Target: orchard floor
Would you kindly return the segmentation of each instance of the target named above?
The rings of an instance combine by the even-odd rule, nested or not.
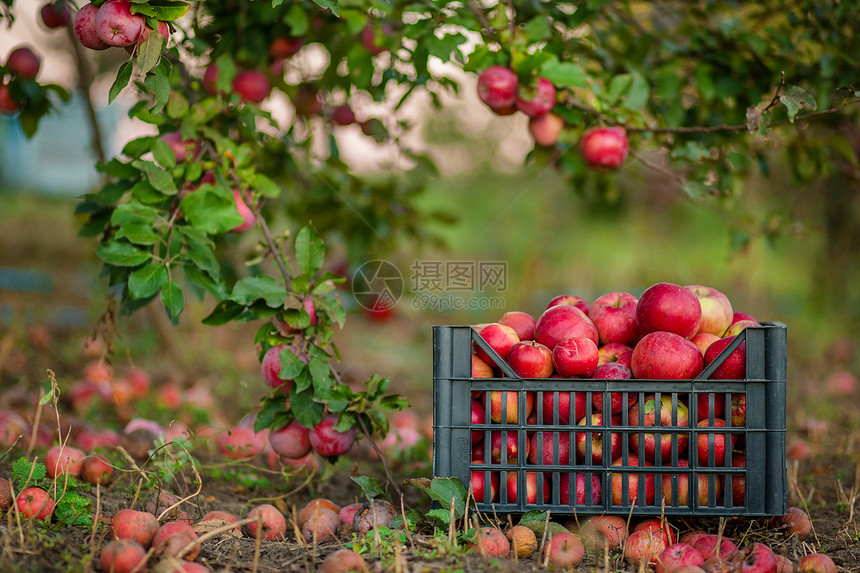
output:
[[[244,517],[250,507],[262,503],[273,503],[288,516],[287,540],[277,542],[263,541],[258,544],[254,538],[219,537],[203,542],[197,560],[214,571],[237,572],[315,571],[328,553],[355,543],[351,533],[342,529],[338,541],[312,545],[296,540],[290,521],[293,507],[300,508],[313,497],[327,497],[340,504],[352,503],[361,492],[348,477],[349,470],[335,473],[323,482],[290,483],[291,490],[277,480],[253,482],[266,471],[239,464],[225,472],[223,467],[212,471],[218,476],[207,475],[206,466],[201,467],[201,493],[181,506],[195,520],[209,511],[222,510]],[[853,483],[857,464],[849,456],[819,456],[796,465],[801,481],[792,485],[807,498],[814,531],[802,544],[766,527],[760,521],[747,519],[727,520],[724,532],[740,545],[761,541],[794,560],[810,552],[826,552],[837,563],[840,572],[860,572],[860,536],[856,527],[858,510],[857,489],[839,494],[838,475]],[[101,547],[109,536],[108,525],[100,523],[94,528],[52,526],[44,528],[25,523],[18,527],[10,512],[0,527],[0,571],[43,572],[93,571]],[[434,535],[433,529],[419,527],[404,544],[384,539],[377,545],[368,538],[364,540],[365,556],[372,571],[546,571],[537,555],[528,560],[488,559],[475,553],[447,547],[445,535]],[[98,490],[98,515],[105,519],[129,505],[134,489],[130,471],[110,486]],[[626,564],[617,549],[605,559],[602,554],[589,553],[578,571],[635,572],[640,568]],[[685,519],[671,521],[681,532],[698,529],[718,533],[721,523],[714,519]],[[411,488],[405,488],[406,505],[424,513],[430,506],[428,500]],[[153,506],[157,492],[144,489],[135,507]],[[197,489],[189,480],[188,487],[170,489],[182,496]],[[7,459],[0,467],[0,475],[9,475],[12,466]],[[368,462],[369,467],[379,467],[377,478],[384,482],[385,477],[378,462]],[[185,467],[180,474],[193,479],[193,471]],[[802,506],[794,493],[791,504]],[[95,505],[95,490],[89,493]]]

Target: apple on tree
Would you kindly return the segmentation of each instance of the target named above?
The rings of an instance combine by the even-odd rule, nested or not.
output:
[[[477,90],[480,100],[498,115],[512,115],[516,110],[518,79],[515,73],[511,70],[502,66],[491,66],[479,74]]]
[[[629,145],[625,130],[620,127],[605,127],[588,130],[584,135],[581,142],[582,153],[586,162],[592,169],[601,170],[609,170],[616,169],[622,165],[626,159]]]

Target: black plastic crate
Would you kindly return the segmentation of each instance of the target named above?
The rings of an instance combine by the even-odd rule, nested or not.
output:
[[[770,323],[745,329],[695,380],[666,380],[528,379],[518,377],[470,326],[435,326],[433,334],[434,360],[434,440],[433,473],[435,477],[458,477],[469,490],[473,474],[485,483],[498,484],[495,491],[485,486],[484,496],[476,500],[479,511],[519,514],[532,509],[551,510],[553,514],[604,514],[730,516],[777,516],[786,512],[786,326],[780,323]],[[746,380],[709,380],[711,373],[744,340],[746,344]],[[494,361],[495,378],[471,378],[472,344],[479,345]],[[640,405],[653,395],[657,420],[665,409],[671,415],[664,425],[645,426],[643,407],[629,420],[628,409],[636,403]],[[591,417],[614,396],[619,399],[627,420]],[[731,425],[731,400],[742,396],[746,403],[745,425]],[[609,456],[597,456],[597,438],[602,446],[618,439],[621,456],[614,467]],[[721,440],[743,449],[746,464],[738,468],[739,454],[728,449],[720,460],[713,445]],[[485,410],[482,423],[471,423],[472,401],[477,397]],[[506,459],[507,446],[493,459],[493,439],[516,450]],[[724,414],[726,427],[697,427],[701,414],[710,426]],[[531,488],[514,487],[508,496],[508,480],[535,484]],[[653,462],[646,448],[647,434],[654,434]],[[700,459],[698,441],[707,444],[707,459]],[[491,417],[493,395],[499,397],[495,422]],[[483,456],[485,462],[473,461],[473,435],[477,457]],[[565,398],[574,407],[573,417],[564,406]],[[679,423],[686,409],[689,424]],[[684,481],[689,492],[685,501],[682,496]],[[579,414],[592,423],[579,425]],[[529,401],[535,413],[528,419]],[[743,494],[738,484],[742,478],[745,484]],[[649,495],[649,483],[654,485],[654,495]]]

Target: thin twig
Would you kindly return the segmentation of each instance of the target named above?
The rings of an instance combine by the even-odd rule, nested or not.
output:
[[[481,25],[487,32],[487,33],[495,38],[495,37],[499,36],[487,19],[481,8],[476,1],[471,0],[467,3],[469,7],[474,14]]]
[[[364,421],[361,416],[356,416],[363,432],[367,437],[373,449],[381,459],[386,476],[387,479],[399,496],[403,496],[403,493],[393,478],[391,473],[385,456],[376,444]]]
[[[774,92],[772,99],[766,107],[761,110],[762,115],[766,113],[771,109],[776,106],[779,102],[779,96],[782,89],[785,85],[785,73],[783,70],[780,75],[780,81]]]

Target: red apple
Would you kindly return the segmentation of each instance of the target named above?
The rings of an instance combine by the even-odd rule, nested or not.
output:
[[[786,536],[794,536],[799,541],[803,541],[808,537],[812,530],[812,526],[810,518],[806,511],[798,507],[789,507],[785,515],[777,516],[773,517],[770,521],[770,526],[774,528],[781,528]]]
[[[470,542],[466,548],[473,550],[477,549],[483,556],[490,558],[500,558],[507,557],[510,552],[510,544],[505,535],[498,528],[486,526],[481,528],[477,534],[477,538],[474,542]]]
[[[559,295],[550,300],[545,308],[546,311],[555,306],[561,305],[574,306],[587,315],[590,306],[586,300],[574,295],[566,294]]]
[[[224,456],[231,459],[246,459],[255,457],[261,453],[265,445],[265,433],[261,432],[258,434],[254,432],[253,428],[237,425],[218,435],[217,444],[220,453]]]
[[[632,533],[625,544],[624,549],[624,558],[632,565],[637,565],[646,566],[650,564],[655,566],[658,557],[666,547],[667,545],[663,538],[658,535],[654,535],[651,531],[639,530]]]
[[[12,96],[9,85],[0,83],[0,113],[7,114],[12,114],[18,111],[19,105]]]
[[[731,489],[732,504],[741,507],[745,506],[745,473],[736,473],[731,475],[730,481]],[[732,468],[745,468],[745,458],[744,454],[736,453],[732,452]]]
[[[149,39],[149,34],[153,29],[145,25],[138,40],[135,44],[123,47],[129,54],[137,54],[142,45]],[[170,31],[167,22],[159,21],[157,25],[157,31],[164,39],[164,46],[166,46],[170,36]]]
[[[659,536],[664,542],[666,546],[676,543],[676,535],[669,523],[666,519],[656,518],[652,518],[641,522],[634,527],[634,531],[645,531],[655,536]]]
[[[740,320],[732,323],[723,335],[724,338],[735,336],[748,327],[756,327],[761,326],[757,321],[753,320]]]
[[[277,508],[270,504],[260,504],[251,509],[246,518],[259,520],[245,524],[245,533],[252,538],[256,538],[259,530],[260,538],[267,541],[274,541],[281,540],[285,537],[286,531],[286,520],[284,516]]]
[[[253,227],[256,223],[256,216],[250,207],[246,203],[240,191],[234,189],[233,194],[238,213],[243,217],[244,221],[229,231],[233,233],[241,232]]]
[[[490,394],[490,405],[491,419],[497,423],[501,423],[504,414],[506,422],[512,424],[517,423],[519,419],[518,400],[518,391],[492,391]],[[527,391],[525,394],[526,403],[525,408],[525,417],[527,418],[534,406],[534,395]],[[506,411],[503,415],[502,403],[504,398]]]
[[[317,426],[310,432],[309,437],[310,444],[314,451],[323,456],[332,456],[344,454],[350,450],[355,441],[356,435],[356,430],[354,426],[343,432],[335,430],[334,427],[338,422],[338,417],[333,414],[326,414]]]
[[[731,425],[734,427],[744,427],[746,424],[746,394],[742,393],[733,393],[731,397]]]
[[[194,140],[183,140],[181,132],[177,131],[165,132],[159,138],[169,145],[175,156],[177,164],[185,161],[190,157],[196,155],[199,148],[198,142]]]
[[[735,311],[734,313],[733,311],[732,324],[741,321],[748,320],[753,322],[759,325],[757,320],[751,315],[747,313]]]
[[[627,479],[626,491],[628,498],[627,503],[631,505],[653,505],[655,498],[655,475],[651,473],[637,473],[625,472],[625,473],[611,473],[612,499],[612,505],[624,505],[625,481],[625,475]],[[638,457],[632,454],[628,454],[628,462],[625,466],[623,456],[613,462],[611,466],[636,467],[640,466]],[[644,500],[639,500],[639,479],[643,478],[644,488]],[[652,466],[651,462],[643,462],[642,467]]]
[[[690,546],[699,552],[706,562],[713,557],[717,557],[723,561],[728,561],[734,554],[738,552],[738,548],[731,539],[714,534],[706,534],[698,537],[694,540],[690,542]]]
[[[581,473],[575,474],[562,474],[560,477],[560,503],[563,505],[571,505],[571,497],[573,497],[573,503],[580,505],[586,505],[599,506],[601,503],[601,497],[602,485],[600,477],[597,473],[591,474],[591,491],[592,493],[590,501],[586,501],[587,489],[587,474]],[[570,476],[574,476],[572,482]]]
[[[471,378],[492,378],[494,374],[492,367],[476,355],[471,355]]]
[[[480,402],[473,400],[471,403],[471,425],[480,424],[484,424],[486,420],[484,407]],[[471,431],[471,439],[473,445],[478,444],[484,439],[484,431],[476,430]]]
[[[535,330],[534,340],[552,349],[559,343],[572,338],[589,338],[596,346],[599,340],[597,330],[592,322],[584,313],[574,306],[566,305],[557,305],[546,310],[538,319]]]
[[[699,300],[702,313],[702,320],[698,332],[701,333],[710,333],[721,337],[733,321],[733,311],[732,306],[728,298],[721,292],[716,289],[700,285],[689,285],[684,287],[695,294]]]
[[[632,371],[622,364],[613,362],[598,366],[591,377],[592,379],[611,380],[624,380],[632,378]],[[610,412],[612,415],[628,411],[638,399],[636,393],[628,393],[626,403],[623,392],[612,392],[610,395]],[[592,395],[592,403],[596,412],[603,413],[603,394],[595,391]]]
[[[268,54],[271,60],[279,60],[288,59],[295,55],[301,48],[304,44],[303,38],[287,37],[278,37],[273,40],[268,49]]]
[[[95,26],[99,37],[102,41],[110,46],[126,46],[136,43],[143,32],[145,21],[143,15],[131,13],[132,4],[131,0],[109,0],[98,8],[95,18]]]
[[[529,463],[533,464],[550,465],[573,465],[574,461],[573,451],[570,446],[570,435],[566,432],[558,432],[558,448],[555,447],[555,437],[554,432],[546,432],[533,432],[529,441],[528,458]],[[542,434],[542,447],[539,443],[539,434]],[[556,462],[555,456],[557,451],[558,457]]]
[[[344,104],[333,109],[330,115],[331,121],[340,126],[346,126],[354,124],[356,122],[356,118],[355,114],[349,105]]]
[[[702,432],[698,434],[697,440],[698,452],[699,466],[716,467],[725,466],[726,446],[725,433]],[[726,427],[725,421],[721,419],[714,419],[712,424],[707,420],[703,420],[698,423],[698,427],[711,428],[721,428]],[[728,449],[733,449],[738,435],[734,433],[730,435],[730,445]],[[713,463],[709,462],[709,454],[713,452],[714,459]]]
[[[675,333],[687,339],[691,338],[698,332],[702,317],[701,305],[696,295],[686,288],[670,283],[658,283],[645,290],[640,298],[636,308],[637,324],[642,335],[658,331],[663,331]]]
[[[17,511],[21,514],[22,518],[40,521],[50,521],[54,508],[54,501],[46,491],[37,487],[28,487],[21,491],[16,498]]]
[[[499,115],[509,115],[515,111],[516,98],[518,86],[518,79],[515,73],[509,69],[502,66],[492,66],[482,71],[478,78],[477,88],[479,99],[494,112]]]
[[[486,486],[486,472],[477,470],[471,471],[471,482],[472,494],[476,501],[480,503],[488,503],[497,502],[499,498],[500,484],[499,472],[490,472],[489,489]],[[485,499],[487,494],[489,494],[489,499]]]
[[[3,513],[11,507],[13,499],[11,482],[4,478],[0,478],[0,513]]]
[[[295,109],[296,115],[303,117],[311,117],[320,115],[323,110],[323,104],[317,88],[313,84],[307,83],[303,83],[298,85],[292,98],[292,102]]]
[[[700,567],[704,564],[704,560],[699,552],[686,543],[678,543],[669,546],[657,557],[656,573],[674,573],[684,566],[693,566]]]
[[[583,560],[585,553],[585,549],[582,542],[575,534],[562,532],[553,535],[545,549],[546,554],[545,559],[554,569],[565,570],[571,570],[577,567]]]
[[[41,9],[40,14],[41,18],[46,27],[53,29],[66,27],[72,20],[71,10],[66,0],[59,0],[45,4]]]
[[[676,401],[676,420],[672,410],[672,397],[663,393],[660,402],[660,417],[657,421],[657,402],[654,395],[647,395],[641,406],[641,417],[643,421],[640,421],[640,404],[633,405],[629,411],[628,422],[630,426],[651,427],[658,427],[673,426],[685,427],[689,425],[688,408],[680,401]],[[677,439],[677,451],[679,456],[683,455],[686,449],[689,438],[687,433],[675,433],[670,430],[664,430],[661,435],[660,444],[661,460],[664,465],[671,460],[673,437]],[[639,434],[635,432],[630,434],[630,441],[631,449],[649,461],[655,461],[657,448],[655,433],[645,433],[643,448],[639,447]]]
[[[598,366],[609,363],[618,363],[630,368],[632,354],[633,348],[625,344],[617,343],[609,343],[599,347],[598,352],[599,357]]]
[[[490,438],[491,442],[491,458],[494,463],[511,464],[516,464],[518,459],[518,433],[515,431],[507,431],[504,439],[505,443],[503,447],[503,441],[502,432],[491,432]],[[524,445],[526,449],[524,459],[528,459],[529,449],[529,443],[527,440]]]
[[[817,553],[813,553],[803,557],[799,562],[796,571],[798,573],[837,573],[838,569],[832,559],[828,555]]]
[[[543,495],[543,501],[540,503],[548,503],[550,498],[550,488],[545,476],[541,473],[533,472],[526,472],[525,482],[526,484],[526,504],[534,504],[538,503],[538,477],[540,478]],[[518,483],[518,472],[510,470],[507,474],[506,486],[508,503],[517,503]]]
[[[638,299],[634,296],[625,292],[611,292],[598,297],[590,306],[587,314],[594,324],[598,332],[600,346],[610,343],[619,343],[627,345],[635,344],[639,337],[639,331],[636,319],[636,310]]]
[[[139,544],[145,549],[150,547],[151,543],[159,528],[159,524],[155,515],[148,512],[129,509],[121,509],[113,518],[111,522],[111,536],[115,539],[125,539],[132,540]]]
[[[591,463],[595,465],[602,465],[603,461],[603,433],[601,429],[595,429],[585,432],[579,432],[575,434],[577,457],[587,463],[589,463],[588,454],[589,436],[591,447]],[[609,452],[611,461],[618,459],[621,454],[621,435],[614,432],[610,434],[610,445]],[[603,426],[603,414],[592,414],[590,424],[587,418],[581,419],[577,425],[582,426],[590,425],[593,426]]]
[[[667,506],[674,505],[676,501],[679,506],[689,505],[690,500],[690,473],[678,472],[676,473],[666,473],[662,474],[662,494]],[[697,502],[699,507],[707,507],[709,502],[710,480],[708,474],[700,473],[697,476],[698,497]],[[719,479],[715,479],[714,498],[717,505],[721,505],[721,483]],[[689,464],[687,460],[679,458],[677,467],[684,468],[688,468]],[[673,485],[672,480],[677,475],[678,491],[677,496],[673,496]]]
[[[553,373],[554,358],[555,352],[543,345],[530,340],[516,343],[512,346],[507,357],[507,361],[516,374],[523,378],[549,378]]]
[[[211,95],[216,95],[218,91],[217,85],[219,77],[219,69],[216,62],[212,61],[207,67],[204,73],[204,75],[201,81],[204,90]]]
[[[250,102],[258,104],[265,100],[269,95],[271,91],[271,85],[267,77],[261,72],[254,70],[246,70],[236,74],[232,83],[232,92],[238,94],[243,102]]]
[[[374,56],[378,55],[387,51],[386,47],[381,46],[376,43],[377,28],[371,20],[366,25],[362,30],[361,35],[361,42],[364,48]],[[390,36],[393,31],[388,23],[384,23],[379,27],[384,35]]]
[[[747,547],[734,555],[731,562],[736,564],[735,573],[775,573],[776,567],[776,559],[772,550],[766,545],[756,541],[753,545]]]
[[[86,456],[85,452],[77,448],[70,446],[62,446],[58,445],[50,448],[46,454],[45,459],[45,463],[49,477],[54,478],[67,474],[73,477],[78,477],[80,474],[83,460]]]
[[[304,363],[307,364],[307,358],[304,353],[296,350],[296,348],[290,345],[280,345],[271,347],[264,356],[261,362],[261,374],[264,382],[269,386],[273,388],[279,388],[285,395],[289,395],[293,380],[280,377],[281,368],[280,353],[287,352],[296,356]]]
[[[730,355],[726,357],[710,376],[710,379],[719,380],[743,380],[746,376],[746,356],[745,349],[746,341],[744,340]],[[717,358],[717,357],[735,338],[735,336],[731,336],[717,340],[712,343],[707,349],[704,355],[704,363],[706,367]]]
[[[503,360],[507,360],[509,352],[514,345],[519,342],[516,332],[513,328],[497,323],[487,325],[479,333],[484,340]],[[476,343],[475,351],[480,358],[489,364],[494,364],[493,359],[481,348]]]
[[[622,165],[626,159],[629,145],[625,130],[620,127],[605,127],[588,130],[584,135],[581,142],[582,153],[586,162],[592,169],[601,170],[609,170],[616,169]]]
[[[587,395],[585,392],[572,392],[558,391],[558,423],[562,425],[566,425],[581,419],[586,415]],[[549,391],[545,391],[542,398],[543,420],[543,424],[555,424],[554,419],[555,396],[554,392]],[[571,394],[573,398],[573,412],[571,412]]]
[[[134,571],[141,571],[145,570],[148,559],[146,550],[139,544],[134,541],[125,539],[119,539],[107,542],[104,546],[99,556],[99,564],[102,571],[116,573],[131,573]]]
[[[720,340],[719,336],[713,334],[700,332],[695,335],[691,340],[699,349],[703,356],[710,345],[715,341]]]
[[[590,377],[596,369],[599,357],[597,345],[590,338],[570,338],[557,344],[551,351],[551,361],[559,375],[565,378],[583,378]]]
[[[504,314],[498,322],[500,324],[507,325],[514,329],[520,341],[524,341],[533,340],[537,320],[528,313],[517,311],[511,311]]]
[[[28,79],[35,79],[40,68],[40,60],[31,49],[24,47],[18,47],[9,54],[6,64],[7,70],[18,77]]]
[[[599,551],[611,551],[622,546],[627,539],[629,534],[626,520],[622,516],[608,515],[598,515],[586,519],[582,524],[580,530],[580,535],[587,548]]]
[[[695,378],[702,372],[704,360],[701,352],[693,343],[679,335],[669,332],[658,331],[647,334],[639,341],[633,351],[631,358],[631,369],[635,378],[644,379],[662,379],[671,380]]]
[[[272,449],[280,456],[287,458],[296,459],[301,458],[311,452],[310,435],[310,430],[301,424],[296,420],[294,420],[282,428],[270,431],[268,438]]]
[[[95,50],[104,50],[111,47],[102,40],[98,34],[96,27],[95,19],[99,9],[92,4],[87,4],[82,6],[75,16],[73,23],[73,30],[76,37],[81,44],[86,47]]]
[[[529,120],[529,130],[537,145],[548,147],[554,146],[557,142],[565,124],[564,119],[552,113],[547,113]]]
[[[725,398],[726,394],[716,394],[704,392],[697,394],[697,422],[708,419],[712,416],[715,418],[724,418],[726,410]],[[711,397],[713,397],[713,407],[711,407]]]
[[[112,466],[108,460],[102,454],[91,454],[83,459],[81,465],[81,478],[85,483],[106,485],[111,483],[114,471]]]
[[[536,118],[550,112],[556,103],[556,90],[553,84],[544,78],[539,77],[534,88],[523,88],[523,86],[519,86],[516,101],[516,108],[531,118]]]

